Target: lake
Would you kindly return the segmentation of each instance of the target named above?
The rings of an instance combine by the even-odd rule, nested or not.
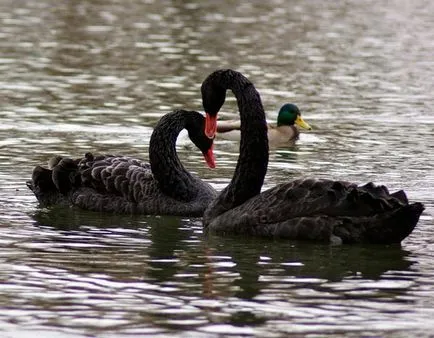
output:
[[[434,20],[434,1],[418,0],[321,2],[317,1],[225,1],[217,2],[133,0],[23,1],[0,1],[0,238],[0,337],[135,337],[140,336],[165,337],[290,336],[305,337],[401,337],[434,335]],[[189,218],[110,215],[58,207],[42,210],[26,184],[35,165],[44,165],[52,155],[81,156],[86,152],[123,154],[147,160],[150,135],[159,117],[177,108],[202,110],[200,84],[209,73],[220,68],[233,68],[245,74],[255,85],[261,95],[268,119],[273,122],[282,103],[296,102],[313,131],[302,132],[296,144],[272,149],[264,189],[298,177],[315,177],[384,184],[392,190],[405,189],[410,200],[424,203],[426,208],[414,232],[398,246],[356,245],[330,246],[325,244],[203,235],[201,219]],[[202,157],[183,134],[178,141],[178,152],[185,166],[219,190],[229,184],[238,156],[237,142],[215,140],[216,170],[207,169]],[[236,100],[230,93],[219,118],[237,118]]]

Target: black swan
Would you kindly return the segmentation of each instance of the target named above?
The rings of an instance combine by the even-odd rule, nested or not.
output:
[[[90,153],[79,159],[55,157],[49,161],[47,169],[37,165],[33,171],[32,179],[26,183],[33,192],[42,206],[48,206],[54,204],[74,205],[84,209],[95,211],[157,215],[202,216],[205,209],[216,196],[215,190],[207,183],[187,171],[181,163],[177,155],[175,146],[178,135],[183,128],[187,129],[190,139],[202,152],[208,165],[214,168],[213,140],[208,138],[204,133],[205,118],[197,112],[180,110],[165,115],[160,119],[151,136],[149,147],[149,156],[150,164],[131,158],[122,156],[106,155],[95,156]]]
[[[205,231],[220,234],[238,234],[279,238],[322,241],[335,244],[346,243],[399,243],[413,231],[424,208],[421,203],[409,203],[403,190],[390,194],[385,186],[376,186],[372,183],[361,186],[348,182],[323,179],[300,179],[278,185],[261,193],[260,192],[267,169],[268,153],[267,129],[264,111],[259,94],[251,82],[240,73],[232,70],[218,70],[207,77],[201,87],[203,103],[206,114],[205,133],[211,138],[215,136],[217,115],[225,100],[226,90],[231,89],[237,100],[241,121],[241,138],[239,159],[231,182],[206,209],[203,220]]]
[[[291,144],[298,139],[300,133],[298,127],[309,130],[312,129],[308,123],[303,120],[299,109],[295,104],[289,103],[285,103],[279,110],[276,124],[271,123],[267,123],[268,133],[268,140],[270,147],[276,147]],[[240,141],[240,129],[241,125],[239,120],[222,120],[217,125],[217,138],[221,138],[236,141]]]

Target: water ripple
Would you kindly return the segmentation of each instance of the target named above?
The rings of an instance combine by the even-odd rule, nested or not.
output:
[[[335,2],[296,1],[290,5],[280,0],[257,3],[240,3],[131,1],[128,5],[116,0],[93,2],[25,1],[19,6],[9,0],[0,3],[1,30],[0,89],[2,104],[0,115],[0,279],[1,335],[6,337],[38,335],[44,337],[111,336],[196,337],[305,335],[343,337],[366,336],[403,337],[434,333],[433,244],[433,187],[434,63],[433,6],[431,1]],[[35,165],[44,164],[53,153],[80,157],[86,152],[126,154],[146,160],[151,129],[164,113],[180,108],[202,110],[200,83],[211,70],[230,66],[244,72],[258,87],[270,122],[275,121],[280,104],[295,101],[314,130],[302,133],[296,144],[271,150],[269,167],[264,188],[299,177],[317,177],[386,184],[392,190],[405,189],[411,200],[424,202],[426,208],[415,231],[398,247],[358,246],[336,248],[322,245],[239,238],[204,237],[201,219],[105,215],[68,208],[40,209],[25,184]],[[239,143],[216,141],[217,169],[206,171],[201,154],[192,147],[185,134],[180,137],[177,150],[186,166],[221,191],[229,182],[238,157]],[[236,99],[229,93],[220,117],[237,118]]]

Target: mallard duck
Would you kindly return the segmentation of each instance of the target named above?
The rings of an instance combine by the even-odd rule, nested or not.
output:
[[[273,147],[290,143],[295,141],[298,137],[300,132],[297,126],[298,126],[304,129],[311,130],[311,126],[302,119],[300,109],[294,104],[290,103],[285,103],[280,109],[277,118],[277,124],[267,123],[269,145]],[[221,120],[217,125],[217,138],[222,138],[236,141],[240,141],[240,129],[241,125],[240,120]]]
[[[213,141],[206,137],[203,131],[205,118],[197,112],[180,110],[165,115],[160,119],[151,136],[149,147],[149,154],[150,164],[137,159],[123,156],[105,155],[95,156],[88,152],[83,158],[73,159],[57,156],[48,161],[48,169],[37,165],[34,169],[31,180],[27,182],[27,186],[32,190],[41,205],[46,206],[55,204],[72,205],[89,210],[122,213],[134,213],[152,215],[202,216],[203,212],[208,205],[216,196],[215,190],[207,183],[187,171],[181,163],[177,155],[175,144],[178,135],[183,128],[187,129],[190,139],[202,152],[208,165],[214,168]]]
[[[259,93],[248,79],[238,72],[229,69],[216,71],[207,77],[201,86],[203,105],[206,113],[205,134],[213,139],[217,128],[217,115],[225,100],[226,90],[231,89],[237,99],[241,122],[241,132],[240,153],[233,177],[230,183],[207,208],[204,213],[203,222],[206,233],[235,234],[279,238],[321,241],[335,244],[348,243],[399,243],[413,231],[424,208],[422,203],[409,203],[406,194],[401,190],[390,194],[386,186],[377,186],[371,183],[361,186],[349,182],[324,179],[299,179],[278,185],[261,193],[261,189],[267,169],[268,159],[268,142],[264,111]]]

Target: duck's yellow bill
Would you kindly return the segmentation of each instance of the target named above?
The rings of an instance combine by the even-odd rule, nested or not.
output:
[[[310,125],[306,122],[304,121],[300,115],[297,115],[297,117],[295,121],[295,124],[304,129],[310,130],[312,129]]]

